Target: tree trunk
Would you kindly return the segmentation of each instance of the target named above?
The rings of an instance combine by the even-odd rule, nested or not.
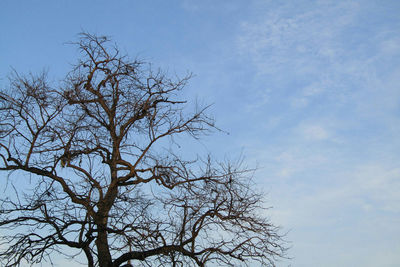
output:
[[[98,256],[99,267],[112,267],[112,260],[108,242],[107,233],[104,226],[99,226],[99,229],[98,236],[95,242],[96,244]]]
[[[117,187],[115,183],[117,174],[116,168],[111,167],[111,178],[112,182],[103,200],[98,205],[97,219],[97,223],[98,235],[96,241],[95,240],[98,255],[99,267],[112,267],[113,265],[112,259],[109,247],[108,240],[107,225],[108,227],[108,215],[110,210],[113,205],[118,193]],[[115,166],[115,163],[112,165]]]

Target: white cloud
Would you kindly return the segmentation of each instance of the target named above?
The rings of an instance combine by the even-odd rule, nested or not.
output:
[[[387,55],[399,55],[400,49],[400,38],[396,37],[394,37],[384,40],[380,43],[381,53]]]
[[[269,192],[270,203],[274,206],[272,219],[291,230],[288,237],[293,243],[294,266],[396,266],[400,260],[400,227],[400,168],[398,168],[400,143],[398,138],[400,131],[400,63],[399,19],[388,19],[389,6],[370,1],[304,1],[295,6],[288,1],[269,1],[264,7],[260,4],[259,15],[243,22],[237,44],[240,56],[246,57],[256,71],[255,79],[261,84],[268,84],[267,101],[256,107],[265,111],[265,117],[279,118],[272,124],[266,119],[266,133],[261,133],[260,142],[252,140],[254,157],[265,164],[264,182]],[[272,132],[277,135],[270,139],[268,134]]]
[[[395,93],[390,88],[395,86],[399,93],[399,86],[394,83],[387,86],[387,79],[396,70],[396,66],[390,66],[389,60],[400,55],[400,41],[397,36],[399,31],[377,28],[370,33],[363,32],[371,25],[366,25],[361,19],[367,7],[374,8],[371,4],[362,4],[357,1],[318,1],[308,5],[301,5],[294,7],[291,3],[279,2],[271,9],[271,2],[265,7],[263,15],[242,23],[241,30],[237,46],[240,55],[249,58],[254,65],[260,81],[268,84],[269,93],[278,90],[287,90],[289,104],[293,108],[304,108],[310,106],[317,96],[323,95],[329,97],[331,103],[350,105],[373,105],[371,98],[365,103],[364,95],[368,98],[373,88],[380,88],[381,98],[385,95]],[[383,73],[378,70],[385,67],[389,69]],[[375,103],[380,98],[374,98]]]
[[[270,191],[269,199],[274,209],[270,210],[272,214],[272,220],[290,230],[287,239],[293,242],[292,254],[295,258],[292,262],[294,266],[356,266],[356,262],[364,266],[393,266],[399,259],[400,244],[396,237],[400,235],[400,230],[398,226],[400,222],[400,210],[398,206],[400,202],[400,170],[391,166],[385,166],[382,162],[366,166],[360,165],[350,170],[344,166],[332,166],[331,171],[320,177],[324,181],[322,186],[321,181],[313,185],[308,185],[304,182],[299,185],[299,181],[287,180],[287,185]],[[296,175],[297,179],[309,179],[306,174]],[[359,259],[365,259],[362,264]]]
[[[330,135],[327,129],[320,125],[303,125],[300,130],[304,138],[307,139],[315,141],[321,141],[326,140],[330,138]]]
[[[274,8],[265,8],[265,14],[255,22],[242,22],[242,34],[239,38],[238,44],[241,54],[250,55],[252,59],[257,66],[260,73],[276,72],[281,70],[280,67],[290,65],[299,73],[306,73],[318,71],[316,64],[331,64],[339,58],[344,51],[339,39],[342,30],[353,22],[358,8],[357,4],[349,2],[335,2],[323,2],[317,3],[313,6],[305,8],[301,6],[295,8],[291,3],[279,2],[278,7]]]

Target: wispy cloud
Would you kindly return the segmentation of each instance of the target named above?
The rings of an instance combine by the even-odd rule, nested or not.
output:
[[[326,140],[330,138],[330,134],[327,129],[322,126],[318,125],[305,125],[300,128],[301,133],[305,139],[308,139],[314,141],[321,141]]]
[[[295,72],[304,73],[317,70],[318,64],[323,64],[335,62],[344,52],[344,47],[341,41],[343,30],[353,23],[360,5],[349,1],[343,2],[336,2],[329,4],[326,2],[316,2],[310,5],[301,5],[294,7],[291,3],[279,2],[278,6],[274,8],[265,7],[265,13],[254,21],[242,23],[242,34],[239,39],[239,46],[242,53],[250,55],[259,68],[260,73],[267,73],[269,72],[278,73],[281,67],[290,64]]]
[[[256,1],[258,9],[257,16],[242,22],[237,40],[238,54],[249,62],[255,71],[254,79],[265,86],[259,92],[267,101],[254,102],[249,112],[263,113],[263,128],[259,130],[260,139],[247,142],[252,154],[264,163],[263,175],[265,184],[270,191],[270,198],[274,206],[274,218],[292,229],[289,235],[294,243],[295,266],[393,266],[399,261],[400,249],[399,237],[400,209],[400,171],[398,167],[400,143],[400,48],[400,19],[393,9],[400,6],[391,1],[380,4],[370,1],[299,1],[295,6],[285,1],[264,2]],[[335,250],[335,260],[330,254]],[[310,250],[320,256],[311,255]],[[357,261],[353,257],[366,259]]]

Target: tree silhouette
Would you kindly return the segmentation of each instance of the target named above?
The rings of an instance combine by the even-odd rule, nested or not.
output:
[[[213,161],[210,156],[193,160],[185,160],[177,154],[174,136],[185,134],[198,138],[215,128],[213,120],[206,113],[207,107],[196,106],[193,112],[186,111],[186,104],[178,97],[191,76],[171,79],[162,71],[153,71],[149,64],[120,54],[120,50],[105,37],[82,33],[77,44],[82,57],[61,84],[56,86],[49,85],[46,74],[24,76],[15,72],[10,78],[10,87],[0,92],[0,170],[8,175],[7,185],[15,191],[0,199],[0,259],[3,266],[17,266],[21,264],[48,261],[56,254],[85,253],[88,266],[131,266],[136,263],[146,266],[204,266],[208,263],[223,266],[247,265],[255,261],[270,266],[286,252],[277,229],[263,215],[262,195],[252,190],[251,172],[239,163]],[[28,174],[31,183],[21,185]]]

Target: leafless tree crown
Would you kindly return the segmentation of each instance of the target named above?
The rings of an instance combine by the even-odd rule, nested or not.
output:
[[[5,174],[2,179],[7,181],[8,197],[0,197],[0,262],[2,266],[15,266],[51,260],[58,253],[73,257],[81,252],[87,257],[87,266],[210,266],[230,266],[249,265],[256,262],[269,267],[285,253],[278,230],[263,215],[262,196],[253,190],[249,178],[252,174],[239,163],[217,162],[208,157],[185,161],[165,140],[184,133],[198,138],[214,128],[214,122],[205,112],[207,108],[196,107],[193,112],[186,112],[185,103],[179,97],[190,76],[172,79],[160,71],[153,71],[147,63],[125,57],[107,38],[83,33],[76,44],[81,52],[81,58],[61,84],[56,86],[49,84],[46,74],[22,76],[15,72],[11,75],[9,88],[0,91],[0,169]],[[27,174],[31,182],[25,183]]]

